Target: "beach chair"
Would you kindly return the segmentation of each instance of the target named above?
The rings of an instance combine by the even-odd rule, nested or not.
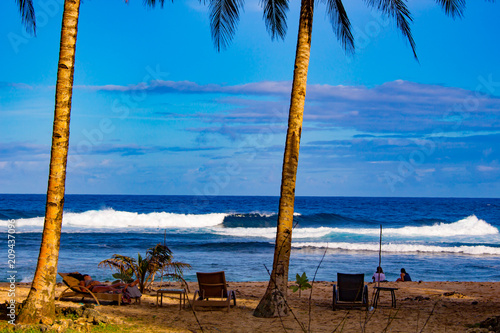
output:
[[[226,307],[228,312],[230,308],[231,298],[236,306],[236,299],[235,292],[231,290],[227,291],[227,286],[224,271],[219,271],[221,272],[205,273],[197,272],[197,276],[199,288],[200,289],[195,291],[192,305],[194,310],[197,307]]]
[[[368,287],[364,283],[364,274],[351,274],[337,273],[337,286],[333,284],[333,310],[340,308],[364,308],[368,309]]]
[[[82,302],[85,297],[89,298],[93,298],[98,305],[100,305],[99,300],[116,301],[120,307],[122,300],[122,294],[104,293],[95,293],[91,292],[88,288],[79,285],[80,280],[77,279],[69,275],[69,273],[58,273],[62,278],[64,283],[67,287],[61,294],[57,299],[58,301],[62,298],[69,297],[81,297]]]

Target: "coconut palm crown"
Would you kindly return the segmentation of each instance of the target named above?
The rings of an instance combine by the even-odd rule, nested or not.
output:
[[[187,286],[183,278],[183,273],[185,269],[190,269],[191,265],[181,262],[172,261],[173,257],[173,253],[166,245],[158,244],[154,247],[148,249],[145,258],[139,252],[137,259],[127,256],[115,254],[109,259],[104,260],[99,263],[99,267],[107,267],[117,269],[119,274],[113,277],[118,277],[123,280],[123,277],[128,280],[123,282],[131,282],[133,274],[139,281],[139,289],[142,292],[153,283],[156,275],[160,274],[176,280],[181,280]]]
[[[212,35],[215,46],[218,51],[227,47],[234,35],[239,18],[240,9],[243,9],[244,0],[209,0],[211,27]],[[373,8],[394,19],[399,29],[408,40],[416,59],[416,45],[411,32],[410,24],[413,20],[406,4],[407,0],[364,0],[369,7]],[[351,30],[351,24],[343,4],[343,0],[321,0],[326,6],[327,13],[335,34],[347,53],[353,53],[355,49],[354,42],[354,37]],[[287,30],[286,15],[289,8],[287,0],[262,0],[263,14],[267,29],[273,39],[277,37],[284,39]],[[444,10],[446,14],[454,18],[462,18],[465,7],[465,0],[435,0]],[[149,4],[154,6],[156,0],[145,0]],[[164,0],[157,0],[163,4]]]
[[[208,0],[209,10],[210,8],[211,33],[215,48],[219,51],[228,47],[234,36],[239,18],[240,12],[244,6],[244,0]],[[284,39],[287,30],[286,17],[286,13],[288,10],[288,0],[268,0],[261,2],[263,9],[263,18],[265,22],[267,30],[273,40],[276,38]],[[147,6],[154,7],[158,4],[163,7],[165,0],[145,0],[144,2]]]

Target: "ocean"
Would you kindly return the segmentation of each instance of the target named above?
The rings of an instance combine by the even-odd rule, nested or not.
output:
[[[289,275],[291,280],[305,271],[310,280],[335,281],[337,273],[364,273],[366,282],[370,280],[378,264],[380,228],[382,224],[382,266],[388,280],[396,280],[401,268],[405,268],[415,281],[500,281],[500,199],[434,198],[296,197],[294,227]],[[99,262],[116,254],[137,257],[138,253],[144,256],[147,249],[165,241],[174,254],[174,260],[192,264],[192,269],[184,273],[187,281],[195,281],[197,271],[206,272],[224,270],[228,281],[267,281],[272,265],[279,198],[258,196],[219,196],[207,197],[185,196],[107,195],[66,195],[58,270],[62,272],[77,271],[90,274],[97,280],[112,280],[112,270],[98,267]],[[15,224],[16,280],[27,282],[33,279],[39,250],[45,205],[45,195],[0,194],[0,242],[5,258],[0,261],[0,281],[7,281],[8,275],[8,224]]]

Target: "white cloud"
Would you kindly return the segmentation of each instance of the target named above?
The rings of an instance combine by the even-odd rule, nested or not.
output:
[[[478,167],[477,165],[477,170],[481,172],[489,172],[496,171],[500,168],[495,167],[480,165]]]

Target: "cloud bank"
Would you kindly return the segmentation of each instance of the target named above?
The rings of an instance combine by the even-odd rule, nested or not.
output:
[[[311,84],[307,89],[305,116],[305,126],[314,126],[318,129],[340,127],[370,133],[410,133],[424,134],[473,131],[496,131],[500,126],[500,98],[486,94],[487,90],[480,87],[476,91],[397,80],[373,87]],[[181,94],[216,95],[217,102],[234,106],[231,110],[218,113],[206,118],[212,123],[265,123],[276,119],[276,113],[284,114],[288,106],[291,87],[291,82],[274,82],[268,81],[228,86],[213,84],[202,85],[189,81],[155,81],[126,86],[115,85],[95,86],[80,86],[81,89],[88,89],[104,93],[118,93],[129,94],[146,93],[154,95]],[[201,112],[190,117],[200,117]]]

